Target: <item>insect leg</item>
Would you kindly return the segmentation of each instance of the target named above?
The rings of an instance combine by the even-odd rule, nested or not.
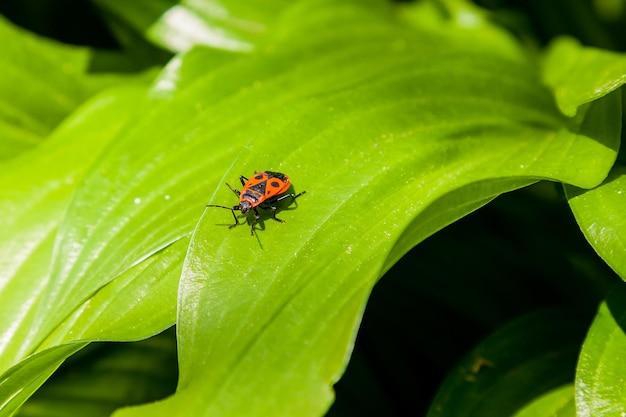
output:
[[[244,223],[240,223],[235,213],[235,210],[240,210],[240,206],[229,207],[218,205],[206,205],[206,207],[213,207],[222,208],[230,210],[233,215],[235,222],[236,223],[230,226],[229,225],[229,229],[233,228],[240,224]]]
[[[245,186],[249,179],[245,177],[242,174],[239,178],[243,186]]]
[[[235,189],[227,183],[226,184],[231,190],[232,191],[233,191],[238,198],[240,195],[240,191]]]
[[[254,222],[253,220],[250,224],[249,219],[248,222],[251,227],[251,235],[254,235],[254,231],[255,229],[254,227],[257,223],[260,217],[260,214],[256,208],[253,209],[254,213]]]
[[[267,208],[270,210],[271,210],[273,216],[272,218],[277,221],[283,223],[285,223],[285,221],[276,217],[277,210],[278,208],[274,206],[271,206]],[[279,201],[281,200],[276,200]]]
[[[272,203],[277,203],[290,197],[293,201],[294,200],[301,195],[306,193],[306,191],[304,191],[296,195],[296,194],[291,193],[282,195],[278,197],[274,200],[272,200]],[[261,208],[272,211],[272,218],[277,221],[283,223],[285,223],[285,221],[276,217],[276,212],[277,214],[278,207],[271,205],[267,205],[269,206],[262,206]]]
[[[231,229],[235,227],[240,224],[244,224],[242,223],[240,223],[235,213],[235,208],[232,208],[231,211],[235,220],[235,224],[234,224],[230,226],[229,225],[229,229]]]
[[[285,221],[276,217],[276,212],[277,214],[278,207],[271,205],[267,202],[262,205],[258,207],[264,210],[268,210],[271,211],[272,215],[272,219],[282,223],[285,223]],[[277,201],[279,200],[274,200]]]

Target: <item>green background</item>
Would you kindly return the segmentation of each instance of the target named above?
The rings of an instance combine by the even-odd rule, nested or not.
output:
[[[0,10],[0,160],[0,415],[232,416],[411,415],[444,416],[552,416],[618,415],[626,406],[623,393],[624,310],[626,173],[621,155],[622,85],[626,77],[623,32],[624,2],[467,2],[458,0],[394,3],[383,1],[141,1],[99,0],[88,3],[8,2]],[[205,204],[235,205],[235,196],[225,185],[264,169],[288,173],[296,192],[307,191],[293,204],[280,204],[282,225],[264,214],[252,237],[246,227],[229,228],[233,215]]]

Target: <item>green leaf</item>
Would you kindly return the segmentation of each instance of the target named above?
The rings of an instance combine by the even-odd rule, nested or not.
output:
[[[397,415],[424,414],[440,381],[479,341],[508,322],[540,306],[553,305],[572,305],[590,321],[607,291],[599,291],[601,282],[615,284],[614,277],[581,237],[558,185],[542,182],[525,189],[500,196],[487,206],[430,237],[401,258],[376,285],[369,298],[354,350],[346,372],[335,386],[337,398],[328,415]],[[588,268],[591,260],[605,267],[599,271]],[[385,403],[396,412],[383,410]],[[521,385],[518,396],[525,396]],[[541,240],[536,240],[539,229]]]
[[[203,45],[220,50],[239,52],[249,52],[265,36],[268,27],[291,2],[281,0],[244,2],[228,0],[217,1],[201,0],[182,0],[177,2],[172,0],[161,0],[157,2],[150,0],[128,2],[121,0],[96,0],[97,4],[153,43],[173,52],[185,52],[198,45]]]
[[[29,357],[19,363],[17,371],[10,370],[0,377],[0,387],[8,388],[1,392],[8,398],[2,409],[13,410],[40,386],[55,368],[67,357],[84,347],[86,343],[77,343],[76,340],[134,340],[151,336],[174,322],[176,289],[180,272],[179,267],[187,245],[187,240],[182,240],[166,250],[154,256],[117,278],[83,303],[73,314],[59,324],[52,335],[37,347],[40,353]],[[116,406],[130,404],[123,401]],[[111,409],[110,403],[104,408]],[[68,407],[64,403],[63,410]]]
[[[71,358],[61,366],[48,382],[28,401],[20,409],[16,416],[22,417],[49,416],[57,417],[72,416],[109,416],[116,408],[125,405],[158,400],[174,391],[176,384],[176,343],[173,331],[168,331],[144,341],[135,343],[103,343],[93,344]]]
[[[87,48],[65,45],[36,36],[16,27],[0,15],[0,37],[3,41],[3,46],[0,52],[0,139],[0,160],[11,158],[35,146],[45,139],[60,122],[82,102],[103,88],[127,78],[119,75],[92,75],[88,73],[92,52]]]
[[[620,415],[626,408],[626,387],[623,382],[626,369],[623,359],[623,353],[626,349],[626,290],[623,284],[619,284],[601,306],[584,343],[580,356],[576,379],[576,405],[579,415],[587,416],[604,415]]]
[[[174,324],[176,312],[176,298],[181,266],[189,243],[189,239],[181,239],[121,274],[88,298],[69,316],[61,321],[52,334],[38,346],[38,351],[52,346],[77,340],[116,340],[125,341],[142,339],[153,335],[157,332]]]
[[[127,87],[101,94],[91,100],[61,126],[45,144],[1,166],[0,173],[5,190],[13,198],[0,200],[4,215],[0,221],[0,257],[1,261],[0,321],[11,325],[1,327],[0,380],[3,407],[2,412],[15,409],[33,392],[64,359],[85,345],[81,343],[63,344],[80,340],[134,340],[152,335],[174,323],[177,283],[188,240],[179,242],[117,277],[113,282],[90,295],[47,329],[50,334],[38,334],[36,323],[41,320],[39,305],[41,294],[49,278],[49,264],[52,256],[55,233],[72,194],[88,166],[99,156],[101,150],[125,124],[137,102],[143,98],[144,90]],[[8,368],[36,350],[43,351],[18,363],[12,371]]]
[[[473,2],[464,0],[448,0],[444,1],[399,2],[397,12],[401,18],[421,32],[429,33],[440,39],[451,39],[458,45],[464,45],[473,50],[480,48],[485,52],[495,49],[502,55],[508,54],[512,59],[521,59],[524,52],[520,47],[518,39],[498,25],[490,23],[490,13],[486,10],[477,6]]]
[[[0,174],[3,190],[10,198],[0,199],[0,207],[3,213],[0,219],[0,280],[3,284],[0,290],[1,322],[12,325],[0,328],[2,335],[1,361],[3,370],[19,358],[31,352],[38,342],[33,335],[32,327],[37,315],[37,303],[48,278],[56,230],[69,203],[73,192],[87,168],[100,154],[102,150],[124,125],[142,91],[136,88],[128,88],[117,91],[102,93],[89,102],[71,118],[65,121],[46,142],[39,147],[0,166]],[[126,111],[126,118],[119,112]]]
[[[340,22],[320,21],[325,33],[317,42],[294,32],[283,50],[264,52],[223,65],[192,82],[179,81],[188,88],[173,92],[170,100],[148,112],[114,145],[78,191],[63,231],[54,270],[56,292],[47,294],[50,317],[104,283],[142,257],[192,228],[210,189],[217,189],[211,203],[234,204],[232,193],[222,183],[235,181],[238,175],[269,168],[289,173],[298,191],[307,190],[295,209],[281,213],[287,224],[263,221],[255,238],[245,229],[227,230],[232,214],[213,209],[205,213],[197,228],[183,274],[179,320],[181,380],[178,396],[157,405],[125,411],[119,415],[174,415],[178,413],[244,415],[272,410],[280,414],[319,415],[333,398],[329,387],[341,375],[368,292],[385,268],[386,261],[399,236],[410,228],[413,236],[396,253],[402,252],[448,222],[479,206],[497,194],[544,177],[592,187],[602,181],[614,161],[619,119],[597,117],[601,113],[613,117],[616,95],[594,103],[581,127],[561,117],[530,66],[491,54],[460,54],[453,44],[446,50],[432,50],[418,35],[395,30],[378,17],[377,26],[359,25],[345,12]],[[433,212],[423,224],[418,215],[442,198],[450,215],[435,223]],[[308,34],[320,11],[298,6]],[[187,68],[184,56],[175,64],[188,73],[202,73]],[[369,11],[352,6],[359,18]],[[171,196],[171,205],[162,203],[165,195]]]
[[[87,343],[71,343],[73,344],[60,345],[31,356],[26,360],[18,363],[0,375],[0,390],[2,402],[0,404],[0,416],[12,416],[13,414],[48,377],[62,364],[64,360],[84,347]]]
[[[570,186],[566,186],[565,190],[569,203],[579,225],[588,241],[602,258],[622,279],[626,280],[626,227],[626,219],[624,215],[624,207],[626,207],[626,167],[617,164],[603,184],[591,190],[583,190]]]
[[[538,398],[527,406],[515,414],[514,417],[577,417],[574,398],[574,388],[572,384],[569,384],[551,391],[544,395]]]
[[[205,45],[216,49],[237,52],[250,52],[264,35],[268,27],[290,2],[283,0],[241,2],[232,0],[212,1],[182,0],[162,15],[149,29],[148,36],[156,43],[172,51],[179,52],[186,51],[197,45]]]
[[[542,398],[545,394],[562,385],[572,381],[580,344],[584,336],[588,323],[584,317],[569,309],[550,309],[531,314],[514,321],[490,336],[470,353],[448,377],[434,399],[427,417],[444,416],[501,416],[527,413],[537,406],[538,400],[543,406],[559,407],[563,406],[563,393],[556,395],[551,394],[549,399]],[[571,386],[568,392],[571,399]]]
[[[544,178],[590,188],[602,182],[614,162],[619,139],[618,95],[613,94],[596,101],[575,119],[566,119],[554,105],[551,93],[542,85],[538,68],[508,47],[485,48],[465,41],[464,32],[440,38],[402,25],[391,13],[381,13],[381,3],[345,2],[333,13],[334,2],[301,1],[283,11],[261,47],[247,55],[225,57],[201,47],[173,59],[144,102],[126,103],[100,119],[79,124],[85,137],[103,129],[112,142],[90,167],[77,137],[64,144],[85,177],[64,191],[54,212],[35,211],[50,225],[44,234],[35,221],[36,242],[45,248],[22,296],[33,309],[26,309],[31,332],[10,340],[42,355],[77,337],[144,337],[173,311],[172,283],[191,232],[195,230],[186,258],[179,290],[178,316],[181,374],[178,394],[160,403],[120,411],[117,415],[320,415],[328,408],[333,396],[331,388],[345,368],[364,305],[374,283],[402,254],[432,233],[503,193]],[[307,191],[293,207],[281,207],[282,225],[263,216],[254,238],[247,227],[228,229],[233,217],[225,210],[203,208],[207,202],[233,206],[237,199],[223,184],[265,168],[289,173],[296,191]],[[28,232],[28,223],[15,214],[33,186],[13,172],[17,196],[9,211]],[[143,316],[162,308],[162,319],[134,325],[133,314],[116,319],[114,312],[131,310],[135,305]],[[163,286],[140,307],[141,296],[153,275]],[[40,166],[35,158],[23,160],[20,169]],[[63,184],[67,172],[51,176],[51,184]],[[50,271],[44,286],[38,274]],[[119,129],[104,130],[107,120]],[[65,152],[56,161],[67,164]],[[116,304],[103,305],[113,296]],[[11,358],[23,358],[23,350]]]
[[[558,106],[565,115],[574,116],[579,108],[583,105],[606,95],[617,89],[626,82],[626,58],[625,54],[589,47],[584,47],[576,40],[572,38],[562,37],[554,40],[545,54],[544,71],[545,82],[554,90]]]

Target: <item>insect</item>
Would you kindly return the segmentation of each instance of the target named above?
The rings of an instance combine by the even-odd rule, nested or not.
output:
[[[205,207],[215,207],[231,210],[236,223],[228,227],[229,229],[241,224],[234,211],[239,211],[246,216],[246,221],[251,227],[251,235],[254,235],[255,226],[258,222],[260,215],[258,208],[271,211],[273,219],[282,223],[286,221],[277,218],[276,213],[278,209],[275,204],[288,198],[294,200],[307,192],[303,191],[297,194],[287,192],[292,185],[288,176],[278,172],[266,171],[256,173],[250,180],[242,175],[239,178],[243,186],[241,191],[234,188],[227,183],[225,184],[239,197],[239,204],[231,207],[210,204]],[[252,223],[247,215],[250,211],[254,211],[254,219]]]

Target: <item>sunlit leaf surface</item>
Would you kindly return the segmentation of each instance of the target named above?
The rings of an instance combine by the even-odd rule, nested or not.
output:
[[[622,283],[613,291],[601,306],[594,322],[590,329],[582,349],[576,379],[576,405],[579,415],[585,416],[608,415],[620,415],[626,407],[626,388],[623,383],[623,376],[626,371],[622,354],[626,348],[626,291]]]
[[[626,167],[617,165],[602,185],[591,190],[583,190],[568,186],[566,190],[570,205],[578,223],[585,236],[593,247],[604,260],[622,279],[626,280],[626,220],[623,215],[626,204]]]
[[[5,261],[0,298],[10,304],[1,314],[11,326],[4,330],[5,368],[17,363],[0,382],[17,390],[27,381],[28,388],[0,399],[8,411],[16,408],[67,356],[82,347],[82,342],[99,339],[132,340],[152,335],[173,323],[176,308],[181,375],[177,394],[163,402],[119,411],[118,416],[226,415],[230,417],[258,415],[322,416],[333,400],[332,384],[340,378],[347,361],[366,300],[373,285],[398,258],[428,236],[499,195],[546,178],[584,188],[600,185],[613,165],[619,144],[619,95],[604,95],[569,120],[558,110],[536,64],[515,48],[508,37],[483,46],[484,35],[453,24],[444,33],[401,23],[384,2],[335,2],[313,0],[298,2],[281,9],[247,54],[217,54],[214,48],[196,47],[174,57],[150,89],[107,92],[89,108],[80,110],[50,137],[50,150],[39,149],[0,172],[12,197],[4,203],[3,259],[20,259],[17,263]],[[271,169],[290,175],[295,192],[306,191],[293,205],[283,204],[279,213],[284,225],[264,214],[252,237],[247,225],[229,229],[234,219],[228,210],[204,207],[207,203],[231,206],[238,202],[224,182],[238,186],[238,176]]]

